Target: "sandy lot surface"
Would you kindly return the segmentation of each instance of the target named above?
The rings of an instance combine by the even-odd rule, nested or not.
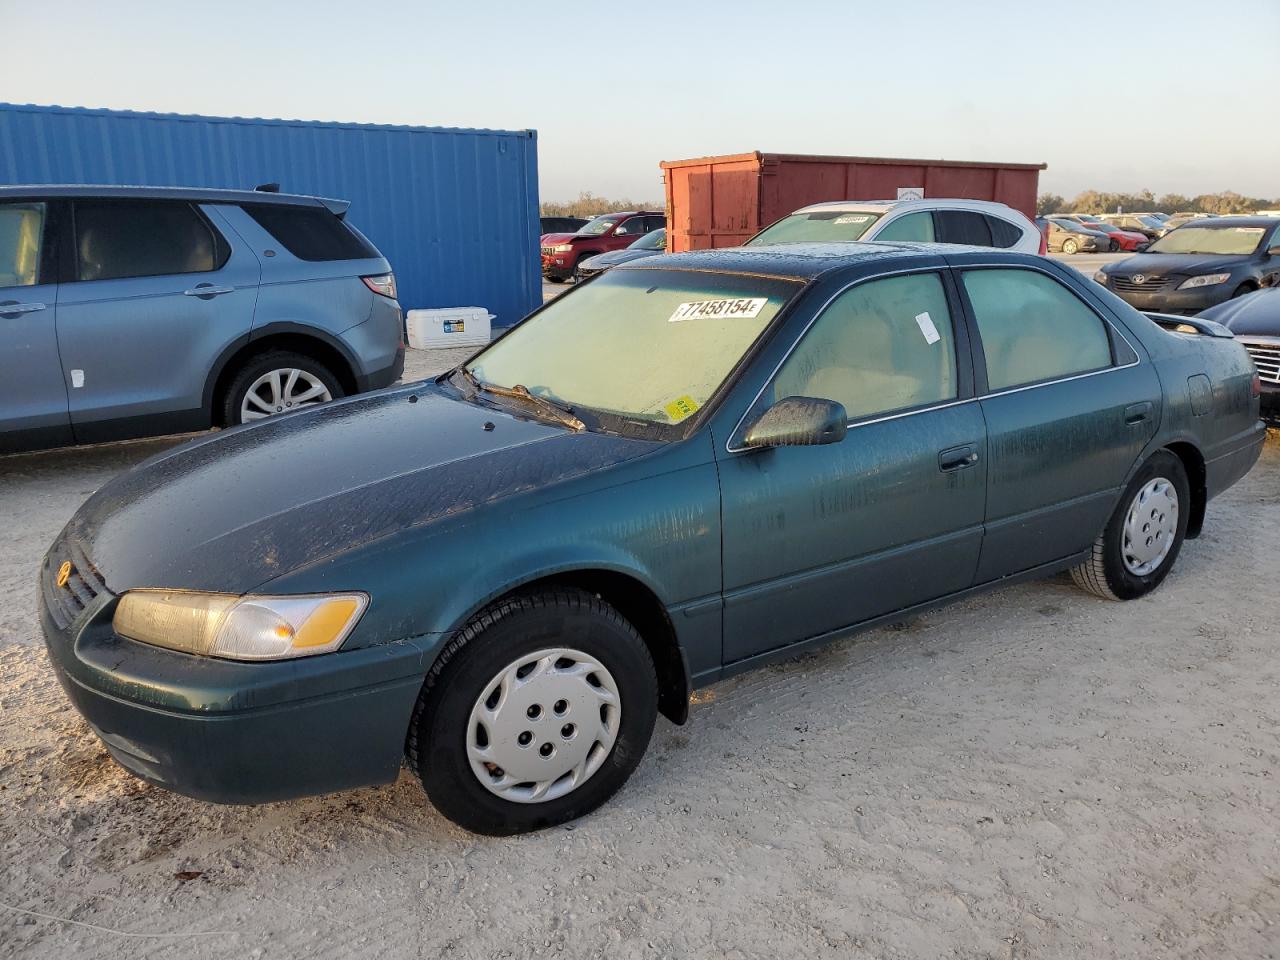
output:
[[[1280,541],[1280,443],[1273,437],[1253,474],[1211,507],[1204,537],[1187,545],[1171,577],[1155,595],[1126,605],[1095,600],[1056,580],[1006,589],[702,691],[684,729],[660,720],[649,754],[626,788],[605,808],[577,824],[522,838],[497,840],[465,835],[434,812],[409,774],[390,787],[255,808],[213,807],[150,788],[116,767],[67,702],[48,669],[33,611],[36,563],[62,524],[94,487],[173,440],[0,459],[0,957],[531,957],[1200,958],[1280,958],[1280,592],[1275,591],[1275,544]],[[424,373],[452,359],[414,354],[410,370]]]

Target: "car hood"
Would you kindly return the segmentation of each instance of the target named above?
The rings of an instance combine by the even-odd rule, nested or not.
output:
[[[568,242],[580,236],[574,233],[551,233],[542,235],[539,242],[543,245],[553,245]]]
[[[659,250],[633,250],[625,248],[620,250],[598,254],[588,259],[585,264],[591,267],[610,267],[663,253]]]
[[[1175,254],[1143,253],[1103,267],[1104,272],[1125,274],[1134,273],[1144,273],[1149,275],[1188,274],[1202,274],[1234,268],[1244,263],[1248,258],[1236,255]]]
[[[215,434],[156,456],[109,482],[86,501],[62,533],[88,557],[113,593],[146,586],[245,593],[285,573],[408,528],[473,510],[485,504],[605,468],[655,449],[653,442],[581,432],[465,402],[448,389],[428,383],[335,403]]]
[[[1229,300],[1201,312],[1200,317],[1220,322],[1238,336],[1250,335],[1280,337],[1280,288],[1269,288]]]

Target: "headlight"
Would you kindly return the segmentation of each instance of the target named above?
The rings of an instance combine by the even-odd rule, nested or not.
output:
[[[1094,281],[1104,286],[1106,285],[1109,276],[1103,271],[1100,270],[1095,273],[1093,277]]]
[[[1227,272],[1192,277],[1180,284],[1177,289],[1181,290],[1190,289],[1220,284],[1229,280],[1231,274]]]
[[[555,245],[551,248],[553,253],[565,253],[570,251],[573,249],[571,244],[566,243],[564,244],[559,244]]]
[[[121,598],[112,622],[115,633],[133,640],[188,653],[237,660],[277,660],[332,652],[341,645],[368,605],[368,596],[358,593],[315,596],[245,596],[179,591],[145,589],[128,591]]]

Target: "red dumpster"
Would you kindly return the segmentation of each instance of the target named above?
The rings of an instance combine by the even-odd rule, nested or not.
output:
[[[664,177],[669,250],[678,251],[739,245],[769,224],[807,204],[833,200],[892,200],[904,195],[992,200],[1007,204],[1034,219],[1039,173],[1047,164],[922,160],[764,153],[758,152],[661,162]]]

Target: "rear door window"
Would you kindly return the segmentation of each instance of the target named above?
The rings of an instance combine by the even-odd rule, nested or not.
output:
[[[314,262],[377,258],[381,255],[371,244],[325,207],[305,205],[261,203],[243,205],[243,209],[281,245],[291,254],[301,260]]]
[[[661,216],[649,216],[645,218],[647,232],[652,232],[659,229],[665,228],[665,217]]]
[[[989,390],[994,391],[1086,373],[1111,366],[1112,358],[1109,337],[1102,319],[1064,285],[1037,271],[1025,269],[987,269],[965,271],[961,276],[972,307],[985,357]]]
[[[997,248],[1006,249],[1014,246],[1022,239],[1022,231],[1016,226],[1008,221],[998,217],[990,216],[985,216],[991,235],[991,245]]]
[[[946,243],[970,245],[988,247],[992,246],[992,238],[986,216],[973,211],[959,210],[939,210],[934,213],[938,241]]]
[[[86,281],[210,272],[220,268],[230,254],[226,242],[190,203],[170,201],[75,201],[73,208],[76,258],[76,279]]]
[[[31,286],[40,282],[40,264],[44,230],[46,219],[46,205],[40,202],[0,203],[0,288],[10,287]]]
[[[837,401],[843,405],[851,421],[956,399],[958,390],[955,342],[947,298],[939,275],[930,272],[872,281],[857,285],[839,296],[827,307],[780,369],[772,387],[774,402],[793,395]]]
[[[935,231],[933,214],[927,211],[921,211],[903,216],[890,221],[871,238],[876,241],[931,242],[935,240]]]

